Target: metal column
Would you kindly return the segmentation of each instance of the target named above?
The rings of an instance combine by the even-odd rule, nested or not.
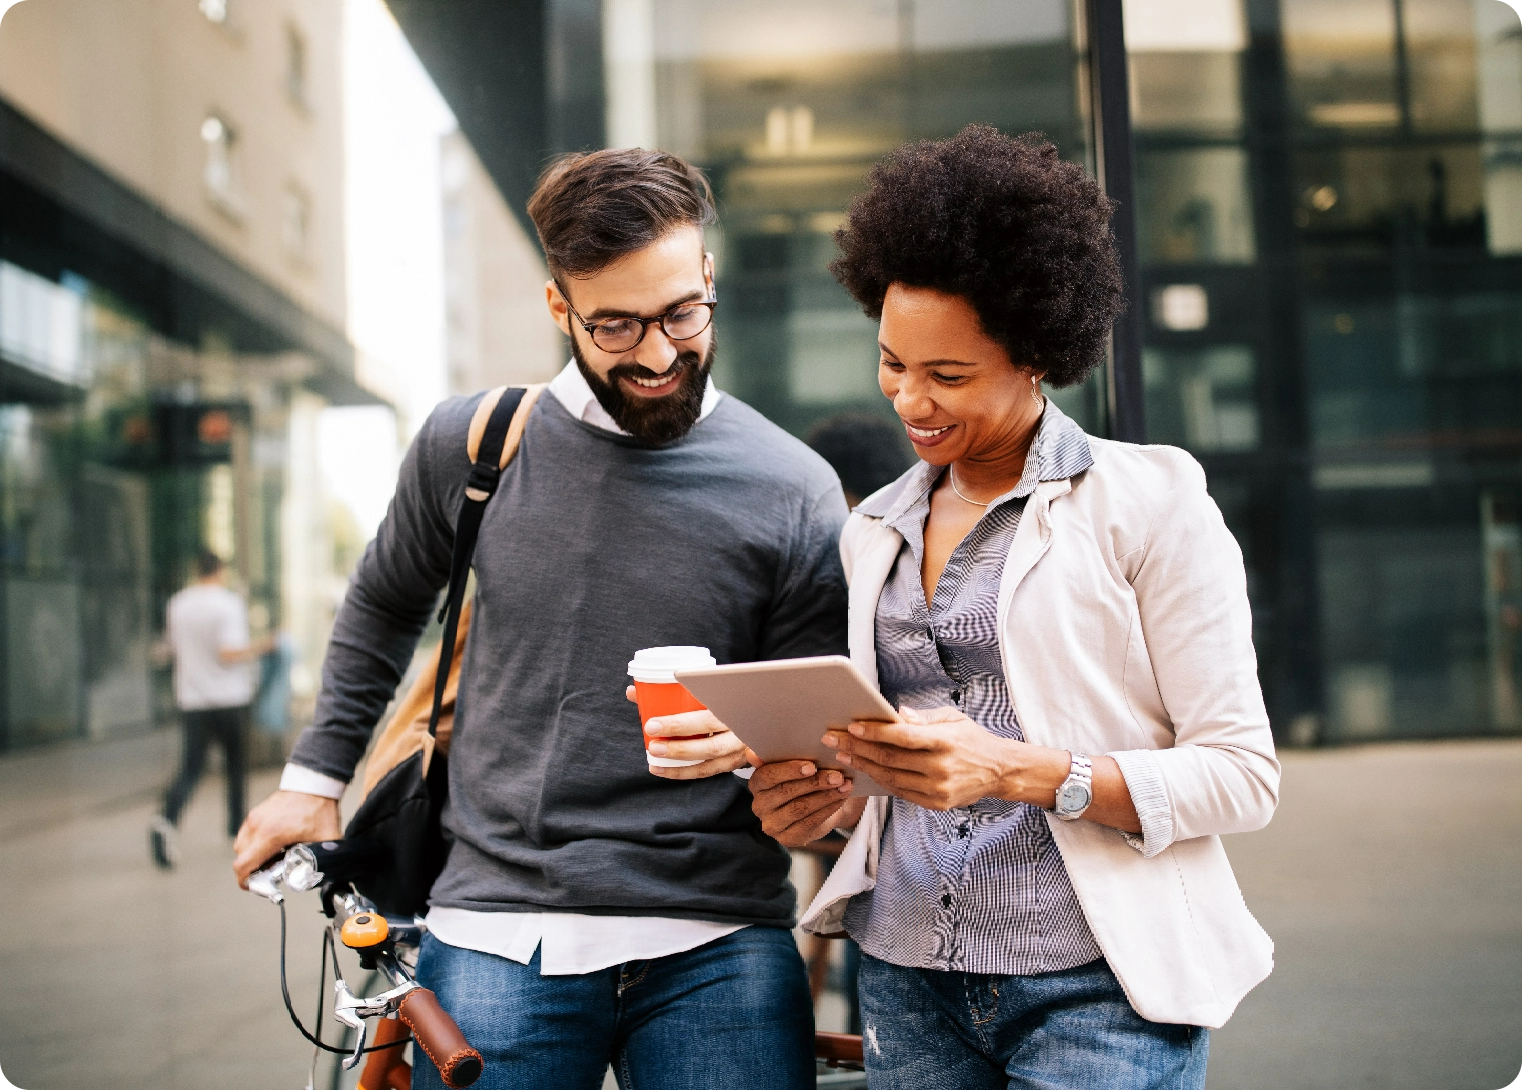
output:
[[[1112,223],[1121,262],[1128,307],[1115,324],[1108,390],[1110,438],[1128,442],[1143,442],[1146,438],[1142,380],[1143,301],[1137,247],[1137,223],[1129,97],[1129,81],[1121,0],[1086,0],[1085,7],[1096,168],[1103,190],[1117,205]]]

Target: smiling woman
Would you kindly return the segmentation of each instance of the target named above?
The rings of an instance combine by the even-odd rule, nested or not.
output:
[[[1123,304],[1106,197],[1047,142],[975,126],[948,140],[906,146],[876,167],[837,238],[842,256],[830,267],[879,326],[879,380],[921,462],[858,506],[842,534],[853,662],[901,709],[902,723],[857,723],[823,737],[842,763],[889,789],[893,798],[849,799],[816,766],[784,761],[759,768],[750,781],[764,829],[791,847],[854,825],[851,842],[802,924],[818,934],[847,931],[863,949],[860,989],[870,1083],[893,1090],[1048,1083],[1129,1088],[1204,1087],[1208,1034],[1271,969],[1271,944],[1243,905],[1218,837],[1263,826],[1277,804],[1278,766],[1257,680],[1241,555],[1206,490],[1200,467],[1182,451],[1091,438],[1043,396],[1041,386],[1078,383],[1102,360],[1109,328]]]

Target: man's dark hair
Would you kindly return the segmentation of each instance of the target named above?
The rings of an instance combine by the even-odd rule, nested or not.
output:
[[[715,221],[712,191],[703,172],[679,157],[662,152],[639,149],[610,149],[590,153],[565,155],[552,162],[541,175],[526,209],[535,225],[552,275],[583,279],[595,274],[623,257],[648,246],[674,228],[686,225],[705,226]]]
[[[203,549],[198,552],[196,559],[196,570],[200,578],[209,578],[216,575],[222,571],[225,565],[223,559],[211,550]]]
[[[863,500],[901,475],[915,461],[901,425],[873,415],[846,412],[834,415],[817,423],[807,434],[806,443],[830,464],[840,478],[844,490]]]
[[[969,125],[952,138],[904,145],[870,170],[867,189],[850,204],[846,225],[835,234],[842,255],[829,267],[871,318],[880,319],[887,287],[896,282],[964,297],[975,310],[987,335],[1005,349],[1016,366],[1029,367],[1055,388],[1079,383],[1103,360],[1111,324],[1124,308],[1123,283],[1109,220],[1114,205],[1079,165],[1061,159],[1055,146],[1038,133],[1011,138],[986,125]]]

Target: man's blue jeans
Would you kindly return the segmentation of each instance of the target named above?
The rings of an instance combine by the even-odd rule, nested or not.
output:
[[[479,1090],[599,1090],[610,1062],[623,1090],[813,1090],[813,1018],[807,977],[791,933],[783,928],[752,926],[686,952],[575,976],[541,976],[538,951],[527,966],[489,954],[452,947],[426,934],[418,963],[418,980],[433,991],[486,1062]],[[419,1055],[413,1063],[413,1089],[442,1090],[442,1080],[427,1058]]]
[[[1209,1034],[1204,1028],[1149,1022],[1136,1014],[1104,959],[1068,970],[1029,976],[979,974],[900,967],[863,954],[859,980],[865,1055],[871,1090],[1154,1090],[1204,1090]]]

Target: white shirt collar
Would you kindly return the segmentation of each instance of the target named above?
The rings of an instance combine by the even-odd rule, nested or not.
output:
[[[629,434],[617,424],[603,407],[573,358],[549,384],[548,388],[574,418],[604,430],[623,435]],[[709,375],[698,420],[706,418],[717,405],[722,395]]]

